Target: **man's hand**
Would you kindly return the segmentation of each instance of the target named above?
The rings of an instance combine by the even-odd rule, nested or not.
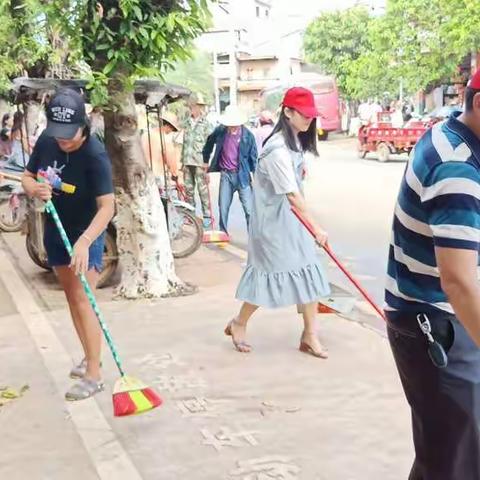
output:
[[[38,183],[38,181],[35,185],[33,193],[33,197],[34,197],[46,202],[52,199],[52,188],[49,184],[45,183]]]
[[[180,197],[185,197],[186,193],[185,190],[185,186],[182,180],[178,178],[175,182],[175,186],[178,193]]]
[[[71,261],[70,268],[73,269],[76,275],[84,274],[88,271],[89,255],[89,251],[90,243],[85,237],[81,236],[77,241],[73,247],[73,252]]]

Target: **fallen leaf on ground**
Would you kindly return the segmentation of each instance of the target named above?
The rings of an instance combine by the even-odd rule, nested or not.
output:
[[[29,385],[24,385],[18,390],[8,386],[2,386],[0,389],[0,407],[10,402],[23,396],[25,392],[29,390]]]
[[[1,393],[1,397],[5,399],[13,399],[18,398],[20,397],[20,393],[16,390],[12,388],[9,387]]]

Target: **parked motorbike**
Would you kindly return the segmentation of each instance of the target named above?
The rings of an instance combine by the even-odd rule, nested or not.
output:
[[[0,230],[4,232],[16,232],[21,230],[26,219],[27,205],[27,199],[22,187],[18,184],[8,183],[0,186]]]
[[[185,201],[185,190],[177,184],[173,187],[169,187],[168,191],[160,189],[160,196],[166,210],[167,222],[171,244],[172,252],[174,258],[183,258],[192,254],[198,250],[201,245],[203,236],[203,225],[199,218],[195,215],[195,208]]]

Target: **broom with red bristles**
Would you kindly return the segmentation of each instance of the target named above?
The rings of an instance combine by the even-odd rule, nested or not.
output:
[[[365,299],[379,315],[383,320],[386,320],[385,314],[376,304],[370,296],[362,286],[358,282],[348,271],[332,251],[326,243],[323,248],[329,256],[340,269],[347,277],[350,281],[357,289],[362,295]],[[291,206],[292,211],[298,219],[312,236],[315,237],[315,233],[313,227],[309,222],[295,206]]]
[[[114,416],[125,416],[139,414],[148,411],[161,405],[162,401],[156,392],[138,379],[126,375],[124,371],[114,343],[94,295],[84,275],[82,273],[79,278],[85,292],[98,320],[106,341],[109,347],[116,365],[120,373],[121,377],[114,385],[112,401],[113,401]],[[69,239],[59,217],[55,207],[50,199],[45,205],[45,209],[51,216],[58,230],[67,251],[71,257],[73,250]],[[44,182],[49,179],[40,171],[37,178],[39,182]]]

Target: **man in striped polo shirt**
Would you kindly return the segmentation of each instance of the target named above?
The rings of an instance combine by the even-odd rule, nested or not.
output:
[[[465,113],[456,114],[427,132],[416,145],[403,177],[394,216],[392,241],[390,246],[385,299],[389,339],[403,387],[412,412],[413,437],[416,455],[409,480],[480,480],[480,348],[480,285],[477,274],[478,256],[480,245],[480,69],[471,80],[465,94]]]

